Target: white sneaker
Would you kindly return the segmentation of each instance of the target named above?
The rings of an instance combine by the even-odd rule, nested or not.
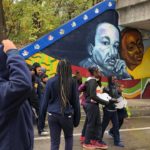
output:
[[[38,134],[41,136],[45,136],[49,135],[49,132],[44,130],[40,132],[42,133]]]

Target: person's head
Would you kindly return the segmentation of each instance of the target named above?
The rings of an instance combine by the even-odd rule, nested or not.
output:
[[[98,68],[93,66],[92,66],[88,68],[88,70],[91,76],[92,76],[98,79],[101,77],[101,74]]]
[[[118,59],[119,56],[118,51],[120,43],[120,33],[118,29],[113,25],[109,23],[101,23],[97,26],[95,36],[95,43],[93,44],[91,43],[88,48],[89,53],[90,57],[95,64],[99,66],[103,70],[101,70],[104,74],[105,75],[110,73],[114,70],[113,69],[115,62],[115,60]]]
[[[1,61],[0,66],[0,78],[5,79],[7,80],[9,77],[9,72],[6,65],[7,57],[7,56],[3,51],[3,47],[4,46],[0,45],[0,63]]]
[[[64,109],[69,101],[70,97],[71,88],[72,78],[72,71],[70,62],[65,59],[61,60],[60,60],[57,67],[57,73],[59,80],[59,93],[61,100],[61,105],[63,109]]]
[[[144,52],[144,47],[142,39],[142,36],[140,32],[136,29],[128,28],[126,28],[122,30],[121,35],[122,40],[121,41],[121,49],[120,54],[122,58],[123,59],[124,59],[128,67],[128,68],[132,70],[142,62],[142,60]]]
[[[42,72],[41,67],[39,63],[35,62],[33,65],[33,68],[35,72],[35,75],[40,76],[42,75]]]
[[[123,84],[119,84],[118,87],[118,91],[122,92],[124,89],[125,89]]]
[[[117,77],[113,75],[111,76],[112,78],[112,82],[116,82],[117,81]]]
[[[81,72],[77,71],[76,70],[75,75],[77,79],[81,79],[82,78],[80,73]]]
[[[45,83],[48,81],[48,76],[45,74],[43,74],[41,78],[42,82]]]
[[[108,77],[108,83],[109,85],[114,84],[117,82],[117,77],[113,75],[109,76]]]
[[[46,68],[42,67],[41,68],[42,74],[46,74]]]

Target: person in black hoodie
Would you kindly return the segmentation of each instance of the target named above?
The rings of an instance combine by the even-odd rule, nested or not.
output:
[[[101,75],[97,67],[91,67],[88,69],[90,73],[90,77],[87,80],[85,84],[86,88],[86,108],[87,122],[85,136],[85,140],[83,144],[83,148],[90,149],[95,149],[97,148],[106,149],[109,147],[102,141],[101,136],[101,124],[100,115],[99,104],[106,105],[110,102],[104,101],[106,100],[100,99],[97,95],[97,87],[102,85],[100,80],[97,81],[97,79],[101,78]],[[92,141],[94,140],[95,142]]]
[[[80,112],[79,95],[77,87],[77,83],[72,77],[72,73],[71,66],[69,62],[65,60],[60,60],[57,67],[57,72],[56,76],[53,77],[48,80],[46,86],[44,97],[44,99],[42,103],[41,115],[43,119],[42,122],[44,127],[45,116],[44,116],[46,111],[48,111],[48,119],[50,131],[51,143],[51,150],[59,150],[61,131],[62,130],[64,131],[65,143],[65,150],[72,150],[73,146],[73,126],[76,127],[78,126],[80,119]]]
[[[32,113],[31,108],[29,104],[27,99],[29,96],[32,88],[31,77],[29,70],[24,60],[19,54],[17,50],[15,45],[9,40],[4,40],[2,41],[3,47],[0,48],[0,62],[1,60],[0,67],[0,113],[0,150],[33,150],[33,136],[34,138],[33,132]]]
[[[110,121],[112,122],[113,126],[113,133],[114,141],[114,145],[120,147],[124,147],[124,146],[120,141],[119,125],[117,111],[115,104],[116,103],[117,103],[117,99],[119,96],[118,94],[116,82],[115,83],[116,78],[115,76],[112,76],[108,77],[108,90],[109,90],[108,92],[111,97],[114,98],[114,101],[112,101],[107,105],[103,108],[104,116],[103,114],[102,129],[102,137],[103,137],[105,130],[107,127]],[[116,101],[115,100],[116,98]]]

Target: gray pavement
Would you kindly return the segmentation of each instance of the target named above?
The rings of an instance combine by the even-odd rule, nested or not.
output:
[[[121,134],[121,138],[124,142],[125,148],[119,148],[114,146],[113,143],[113,139],[106,133],[105,132],[104,140],[108,145],[109,146],[108,150],[120,150],[118,149],[127,150],[150,150],[150,117],[136,117],[134,118],[130,118],[126,120],[120,132]],[[36,128],[35,129],[35,143],[34,150],[49,150],[50,148],[50,140],[49,136],[43,137],[38,136]],[[82,148],[79,139],[81,130],[83,125],[83,121],[82,120],[79,126],[79,127],[74,130],[74,145],[73,150],[82,150]],[[64,150],[64,139],[62,136],[61,141],[60,150]],[[111,124],[110,123],[108,128],[110,128]]]
[[[128,99],[128,107],[131,114],[131,117],[146,116],[150,116],[150,99],[138,99],[134,100],[130,99],[129,101]]]
[[[118,149],[127,150],[150,150],[150,99],[138,99],[134,100],[128,100],[128,107],[131,114],[130,118],[126,119],[122,128],[120,132],[121,134],[121,138],[123,139],[125,146],[125,148],[118,148],[114,146],[113,145],[113,139],[106,133],[105,132],[104,140],[108,145],[109,146],[108,150],[120,150]],[[43,137],[39,136],[38,137],[36,126],[35,129],[35,143],[34,150],[49,150],[50,148],[50,137],[48,136]],[[74,129],[74,145],[73,150],[82,150],[82,147],[79,140],[80,135],[85,117],[84,118],[84,113],[82,109],[81,108],[82,114],[81,121],[79,127]],[[64,139],[62,136],[61,141],[60,150],[63,150],[64,148]],[[48,126],[46,121],[47,130],[48,130]],[[108,129],[111,125],[111,123],[110,123]]]

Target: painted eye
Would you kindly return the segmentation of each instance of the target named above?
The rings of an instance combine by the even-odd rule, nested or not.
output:
[[[139,42],[138,45],[139,48],[142,48],[143,47],[143,43],[141,42]]]
[[[102,42],[104,46],[105,44],[107,47],[110,43],[108,41],[104,41]]]
[[[114,45],[114,48],[118,49],[119,47],[119,45]]]
[[[114,46],[115,49],[119,49],[119,44],[117,43],[115,43]]]

